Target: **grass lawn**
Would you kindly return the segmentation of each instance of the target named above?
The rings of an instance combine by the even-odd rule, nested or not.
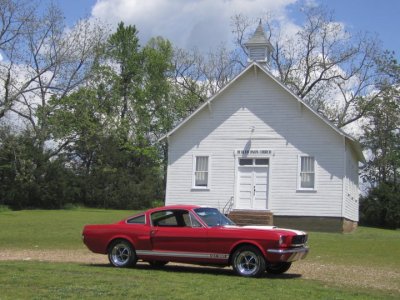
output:
[[[141,264],[135,269],[115,269],[106,264],[42,262],[38,261],[0,261],[0,299],[108,298],[173,299],[362,299],[400,299],[399,289],[378,288],[360,284],[358,288],[343,281],[327,280],[323,278],[325,267],[336,268],[344,273],[360,269],[361,273],[364,269],[371,273],[362,275],[379,280],[392,280],[394,285],[400,287],[400,231],[393,231],[368,228],[359,228],[355,234],[310,233],[310,254],[303,263],[310,267],[318,266],[322,268],[322,277],[309,277],[305,274],[293,272],[277,277],[266,276],[259,279],[247,279],[236,276],[228,269],[205,268],[168,265],[161,269],[152,269],[146,264]],[[84,224],[105,223],[114,222],[135,213],[130,211],[80,209],[76,210],[48,211],[38,210],[0,213],[0,250],[78,250],[86,249],[81,241],[81,231]]]
[[[143,299],[383,299],[396,299],[395,295],[386,294],[377,291],[357,290],[348,288],[327,286],[316,281],[312,281],[290,277],[270,278],[248,279],[235,276],[228,270],[206,269],[186,267],[168,266],[160,270],[154,270],[143,264],[133,269],[117,269],[103,265],[89,265],[36,262],[1,262],[0,267],[0,284],[2,292],[1,299],[56,299],[65,298],[86,299],[90,298]]]
[[[315,261],[320,261],[338,264],[345,264],[374,267],[379,268],[384,267],[391,268],[395,270],[400,270],[400,230],[388,230],[373,228],[359,227],[355,233],[348,234],[332,233],[310,233],[309,242],[312,251],[308,259]]]
[[[135,214],[135,211],[108,210],[93,209],[78,209],[74,210],[31,210],[0,212],[0,248],[19,249],[81,249],[85,248],[81,239],[81,233],[84,225],[88,224],[111,223],[116,222],[130,215]]]

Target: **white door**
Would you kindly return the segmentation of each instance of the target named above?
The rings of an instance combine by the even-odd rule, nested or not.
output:
[[[254,192],[252,208],[261,210],[263,209],[267,209],[267,204],[268,182],[268,168],[266,167],[256,167],[258,168],[254,168],[253,174],[254,186]]]
[[[238,178],[239,176],[239,185],[238,202],[237,204],[238,208],[247,209],[253,208],[252,207],[253,193],[254,189],[253,184],[253,168],[249,167],[239,167]]]
[[[238,195],[237,208],[242,209],[248,209],[263,210],[267,209],[268,183],[268,166],[239,166],[238,171]]]

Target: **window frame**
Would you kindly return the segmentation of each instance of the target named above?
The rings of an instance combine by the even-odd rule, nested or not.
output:
[[[163,228],[204,228],[203,224],[199,221],[191,211],[186,209],[165,209],[167,210],[162,210],[150,213],[150,223],[152,227]],[[169,220],[166,224],[160,222],[166,221],[164,220]],[[188,220],[185,220],[185,215],[187,215]],[[168,223],[170,220],[173,223]],[[194,224],[197,225],[199,226],[194,226]]]
[[[306,155],[300,154],[302,155],[298,155],[298,159],[297,176],[297,189],[298,191],[307,192],[307,191],[312,192],[316,192],[317,190],[317,164],[316,157],[312,155]],[[302,187],[302,173],[313,173],[314,175],[314,182],[313,187]],[[314,170],[313,172],[302,172],[302,158],[313,158],[313,162]]]
[[[244,157],[239,157],[238,160],[238,167],[268,167],[269,169],[270,163],[270,158],[268,157]],[[241,164],[242,159],[243,160],[247,161],[251,161],[251,164]],[[258,162],[263,161],[267,161],[267,163],[265,164],[256,163]]]
[[[151,225],[154,227],[178,227],[178,221],[176,217],[176,210],[170,209],[166,210],[164,210],[153,212],[150,215]],[[169,219],[170,219],[176,222],[177,223],[171,224],[160,224],[158,223]]]
[[[192,171],[192,190],[210,190],[211,176],[211,156],[210,154],[196,153],[197,154],[193,154]],[[196,171],[197,162],[197,158],[200,157],[206,157],[208,158],[207,169],[207,185],[204,186],[196,185]]]

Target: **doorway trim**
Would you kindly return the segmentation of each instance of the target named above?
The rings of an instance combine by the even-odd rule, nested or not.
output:
[[[265,211],[270,211],[271,195],[271,184],[270,186],[271,178],[272,161],[273,153],[271,150],[265,149],[252,149],[246,150],[238,149],[234,151],[234,206],[233,204],[234,209],[243,209],[238,207],[240,178],[239,177],[239,159],[268,159],[269,163],[268,162],[267,181],[267,198]],[[248,210],[262,211],[263,210],[249,208]]]

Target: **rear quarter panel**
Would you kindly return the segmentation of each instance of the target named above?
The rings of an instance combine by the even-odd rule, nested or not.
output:
[[[120,239],[124,239],[129,241],[135,249],[150,249],[150,230],[147,225],[137,224],[126,224],[125,222],[121,223],[104,225],[88,225],[84,227],[83,233],[83,237],[85,245],[93,252],[97,253],[106,254],[108,247],[113,240]]]

